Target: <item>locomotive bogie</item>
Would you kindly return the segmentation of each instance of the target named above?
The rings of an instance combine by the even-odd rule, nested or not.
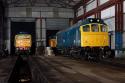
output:
[[[91,59],[99,60],[111,58],[115,57],[112,55],[112,50],[108,47],[81,47],[83,48],[79,47],[73,47],[71,48],[63,48],[60,50],[61,54],[65,55],[63,56],[68,56],[78,58],[84,58],[86,60],[93,60]]]

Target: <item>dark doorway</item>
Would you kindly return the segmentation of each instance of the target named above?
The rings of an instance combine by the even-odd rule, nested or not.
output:
[[[14,40],[15,35],[19,33],[20,32],[26,32],[32,35],[32,45],[31,50],[32,54],[35,54],[35,50],[36,46],[35,41],[36,37],[35,30],[35,22],[11,22],[11,54],[14,54],[15,53]]]
[[[49,38],[51,38],[56,35],[56,33],[60,30],[47,30],[46,35],[46,43],[48,47],[49,45]]]

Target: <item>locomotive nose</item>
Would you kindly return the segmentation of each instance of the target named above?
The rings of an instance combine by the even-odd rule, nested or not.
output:
[[[109,40],[108,35],[104,34],[99,34],[95,33],[97,34],[89,34],[85,36],[81,39],[83,39],[82,45],[85,46],[91,46],[89,47],[93,46],[91,47],[96,46],[109,46]]]

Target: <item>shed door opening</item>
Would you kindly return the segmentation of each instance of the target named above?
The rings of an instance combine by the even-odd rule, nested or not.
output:
[[[36,37],[35,30],[35,22],[11,22],[11,54],[14,54],[15,53],[14,40],[15,35],[19,33],[20,32],[24,32],[28,33],[32,35],[32,42],[31,53],[34,54],[35,54],[35,50],[36,46],[35,41]]]

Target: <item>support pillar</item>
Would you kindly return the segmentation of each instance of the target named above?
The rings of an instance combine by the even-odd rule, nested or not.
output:
[[[42,19],[42,36],[43,46],[46,46],[46,19]]]
[[[115,44],[116,54],[117,52],[116,57],[121,57],[122,53],[123,43],[123,35],[122,37],[123,33],[123,1],[121,0],[117,0],[115,6]]]
[[[7,35],[7,41],[6,39],[7,45],[6,46],[10,55],[11,51],[11,19],[9,17],[7,20],[7,33],[6,31]]]
[[[36,19],[36,45],[37,47],[41,46],[41,38],[42,40],[41,33],[42,35],[41,30],[41,23],[40,19]]]

